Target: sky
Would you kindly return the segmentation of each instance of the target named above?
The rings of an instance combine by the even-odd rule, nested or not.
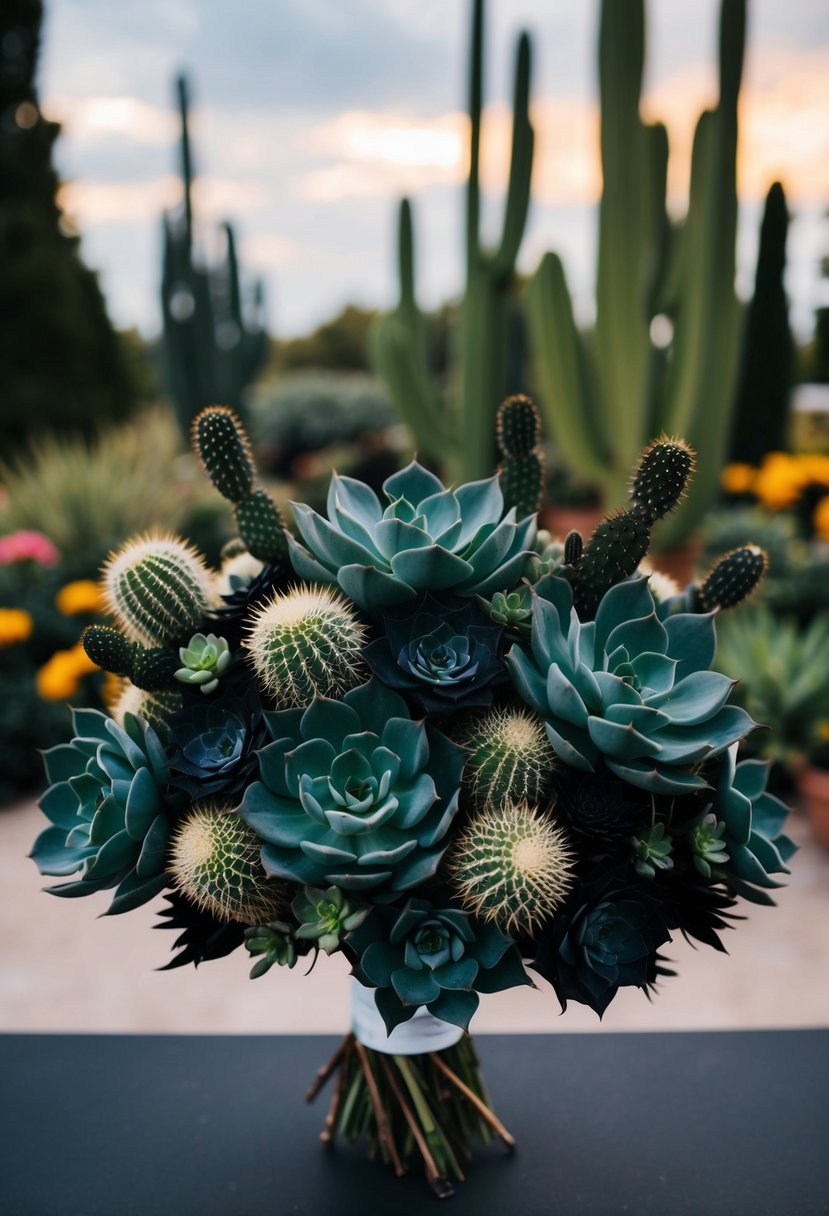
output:
[[[84,257],[98,271],[115,323],[152,335],[159,329],[160,216],[181,199],[173,79],[183,69],[190,78],[200,234],[205,250],[215,249],[217,221],[233,220],[245,269],[265,282],[269,328],[279,337],[304,333],[349,302],[388,308],[396,298],[395,231],[398,198],[407,193],[414,203],[419,299],[429,308],[462,290],[463,201],[468,123],[464,116],[470,0],[142,0],[142,4],[113,4],[111,0],[47,0],[39,85],[42,110],[64,126],[56,148],[65,212],[82,237]],[[600,191],[596,58],[598,0],[489,0],[487,7],[486,99],[483,156],[485,238],[494,240],[501,220],[509,150],[509,104],[517,34],[526,27],[533,38],[532,117],[536,130],[533,201],[518,266],[530,273],[548,248],[562,255],[580,318],[590,320],[595,269],[596,204]],[[817,263],[829,249],[829,10],[826,0],[749,0],[748,48],[740,113],[738,291],[750,295],[763,197],[772,180],[783,180],[792,214],[787,282],[795,331],[807,338],[817,304],[829,302]],[[686,204],[690,146],[696,116],[716,99],[717,0],[650,0],[643,114],[666,122],[670,136],[669,206],[680,217]]]

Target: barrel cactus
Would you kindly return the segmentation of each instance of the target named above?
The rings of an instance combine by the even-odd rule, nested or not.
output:
[[[336,583],[364,611],[374,613],[415,600],[422,592],[451,591],[461,596],[488,595],[511,588],[521,576],[536,528],[534,515],[518,521],[514,507],[505,513],[503,495],[497,477],[460,486],[457,490],[446,489],[435,475],[414,461],[384,482],[385,507],[371,488],[352,478],[333,476],[329,490],[327,520],[305,505],[293,504],[294,516],[304,546],[290,540],[292,565],[300,577],[323,583]]]
[[[131,540],[110,556],[103,570],[103,582],[106,602],[118,625],[130,639],[151,646],[177,641],[197,629],[208,610],[211,594],[211,575],[203,559],[189,544],[172,534],[153,533],[145,537]]]
[[[617,584],[602,599],[593,622],[581,623],[574,609],[572,588],[564,579],[547,578],[543,594],[534,597],[530,648],[517,643],[506,658],[517,688],[528,705],[545,719],[547,734],[556,753],[568,766],[594,773],[602,764],[626,781],[654,793],[679,794],[706,787],[706,779],[695,770],[701,761],[718,756],[755,726],[744,710],[725,704],[733,683],[728,677],[708,670],[717,646],[713,618],[705,614],[677,614],[660,623],[646,580],[637,578]]]
[[[269,714],[269,727],[275,741],[260,752],[261,781],[248,787],[239,813],[264,841],[262,857],[266,870],[276,877],[316,887],[334,885],[354,892],[388,885],[394,892],[409,889],[434,873],[449,841],[444,838],[457,810],[463,750],[421,721],[412,720],[403,699],[374,681],[347,692],[342,700],[316,699],[305,711],[294,709]]]
[[[165,865],[171,822],[164,796],[170,773],[164,747],[148,722],[126,713],[123,727],[97,710],[74,710],[73,717],[74,739],[45,752],[44,761],[50,785],[39,805],[53,825],[40,834],[30,855],[43,874],[53,876],[79,875],[74,881],[48,888],[52,894],[69,897],[86,895],[104,889],[117,888],[108,912],[112,914],[130,910],[152,898],[170,882]]]
[[[523,710],[499,708],[476,720],[466,739],[468,754],[464,777],[476,805],[485,808],[496,808],[507,802],[537,805],[549,795],[556,756],[545,732],[543,720]]]
[[[466,1028],[479,1003],[478,993],[488,993],[531,982],[522,965],[519,955],[510,938],[495,925],[476,922],[468,913],[453,907],[435,906],[426,900],[411,898],[402,909],[375,905],[363,923],[347,937],[347,944],[358,958],[354,974],[364,985],[375,988],[375,1002],[389,1033],[423,1006],[437,1018]]]

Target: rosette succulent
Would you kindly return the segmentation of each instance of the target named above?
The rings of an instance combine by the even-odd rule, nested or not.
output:
[[[510,938],[493,924],[482,924],[457,908],[436,907],[426,900],[413,898],[401,909],[376,905],[362,924],[347,937],[347,944],[358,958],[354,973],[359,982],[376,989],[375,1002],[389,1033],[399,1024],[409,1020],[421,1005],[438,1018],[466,1028],[479,1003],[479,993],[497,992],[516,985],[532,983]]]
[[[195,799],[204,799],[220,792],[228,799],[241,794],[256,769],[258,748],[265,745],[269,739],[258,698],[253,691],[244,696],[223,695],[221,699],[206,703],[199,701],[192,702],[170,721],[169,728],[175,747],[171,763],[172,783]]]
[[[336,583],[362,609],[373,614],[414,600],[423,592],[451,591],[461,596],[488,595],[512,588],[521,577],[536,528],[534,515],[518,522],[514,507],[505,512],[498,476],[447,490],[436,476],[414,461],[384,482],[385,505],[368,486],[352,478],[333,476],[329,490],[327,520],[307,506],[293,503],[295,521],[305,547],[291,540],[291,561],[298,575],[313,582]]]
[[[407,694],[428,712],[446,712],[463,708],[488,706],[492,699],[492,684],[506,676],[504,666],[498,656],[498,646],[503,630],[486,619],[474,604],[468,603],[456,608],[448,608],[430,596],[410,614],[389,616],[384,619],[385,636],[374,641],[365,649],[365,658],[377,677],[385,684]]]
[[[306,887],[292,900],[291,909],[299,924],[295,934],[297,939],[310,942],[329,954],[339,949],[342,937],[355,929],[361,924],[368,912],[366,907],[357,906],[348,900],[341,889],[332,886],[325,889]]]
[[[261,780],[247,788],[240,813],[263,840],[262,861],[271,875],[311,886],[333,885],[355,891],[384,887],[401,892],[433,874],[448,843],[445,835],[457,810],[464,751],[421,721],[413,721],[401,696],[373,681],[347,692],[342,700],[316,699],[306,710],[292,709],[266,715],[274,741],[259,753]]]
[[[766,790],[770,764],[759,760],[747,760],[737,763],[737,745],[727,750],[716,785],[713,798],[706,811],[725,827],[720,842],[728,857],[728,862],[716,870],[737,894],[754,903],[772,905],[774,901],[766,891],[784,885],[774,875],[790,873],[787,864],[797,847],[782,831],[789,810],[782,802]]]
[[[179,658],[182,665],[173,675],[180,682],[198,687],[203,694],[210,694],[218,688],[220,678],[233,660],[226,639],[211,633],[207,634],[195,633],[186,647],[179,648]]]
[[[694,769],[703,761],[716,756],[749,732],[755,725],[743,709],[725,704],[732,686],[730,678],[708,670],[717,646],[713,618],[706,614],[677,614],[660,623],[646,580],[637,577],[615,585],[603,596],[594,621],[582,623],[573,606],[573,590],[565,580],[553,577],[544,580],[533,600],[533,621],[530,646],[516,644],[506,658],[517,689],[527,704],[544,718],[550,742],[561,760],[575,768],[592,774],[603,765],[624,780],[652,793],[679,794],[706,787],[705,778]]]
[[[650,888],[627,884],[624,879],[611,873],[577,889],[542,935],[532,968],[552,984],[564,1012],[570,999],[590,1006],[601,1017],[621,986],[634,986],[649,990],[661,972],[658,949],[670,939],[660,899]]]
[[[57,876],[80,875],[75,881],[48,888],[51,893],[69,897],[89,894],[102,889],[117,888],[108,913],[121,913],[143,904],[170,883],[166,868],[170,822],[163,797],[170,773],[164,748],[149,723],[128,713],[123,726],[96,710],[73,710],[73,741],[51,748],[44,757],[49,786],[39,805],[53,825],[40,834],[30,855],[44,875]]]

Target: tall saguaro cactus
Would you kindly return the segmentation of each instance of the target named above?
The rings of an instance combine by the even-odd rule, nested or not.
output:
[[[661,528],[661,543],[677,542],[701,519],[715,492],[728,437],[737,370],[740,318],[735,286],[737,106],[745,39],[745,0],[722,0],[720,23],[720,84],[718,105],[700,115],[694,139],[688,214],[679,231],[671,227],[665,203],[668,144],[665,126],[641,121],[640,101],[645,49],[645,0],[602,0],[599,46],[603,188],[600,210],[595,332],[588,347],[577,329],[561,259],[554,253],[545,254],[528,291],[528,314],[535,378],[549,432],[572,468],[602,485],[609,507],[623,499],[628,466],[654,433],[682,434],[700,453],[700,472],[683,505]],[[652,342],[654,318],[673,331],[667,351]]]
[[[484,0],[474,0],[469,75],[470,165],[466,189],[466,282],[453,383],[445,396],[431,377],[427,360],[426,323],[416,301],[412,215],[409,200],[403,200],[400,207],[399,248],[400,299],[396,309],[376,325],[372,340],[374,360],[399,412],[411,430],[421,455],[433,458],[465,480],[489,475],[494,463],[493,433],[496,410],[505,395],[521,386],[507,383],[509,313],[517,258],[523,236],[529,204],[534,135],[529,117],[530,43],[526,32],[520,36],[516,56],[510,172],[501,234],[496,248],[488,249],[481,242],[480,154],[483,92]]]
[[[180,147],[183,201],[180,213],[164,215],[164,246],[161,294],[164,326],[164,344],[169,388],[181,430],[188,436],[193,418],[205,407],[218,401],[242,413],[244,391],[265,361],[267,349],[262,284],[256,282],[247,309],[243,300],[234,234],[230,223],[223,224],[224,248],[223,261],[211,265],[200,255],[195,237],[192,191],[194,174],[189,132],[189,96],[186,78],[179,76],[176,85],[181,122]]]

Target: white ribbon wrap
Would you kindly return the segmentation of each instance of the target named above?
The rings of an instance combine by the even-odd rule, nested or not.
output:
[[[401,1055],[416,1055],[443,1050],[457,1043],[463,1036],[463,1029],[439,1019],[430,1014],[425,1007],[419,1007],[412,1018],[398,1026],[389,1035],[376,1006],[373,989],[365,987],[357,979],[352,977],[351,994],[352,1030],[359,1042],[369,1049],[386,1054]]]

